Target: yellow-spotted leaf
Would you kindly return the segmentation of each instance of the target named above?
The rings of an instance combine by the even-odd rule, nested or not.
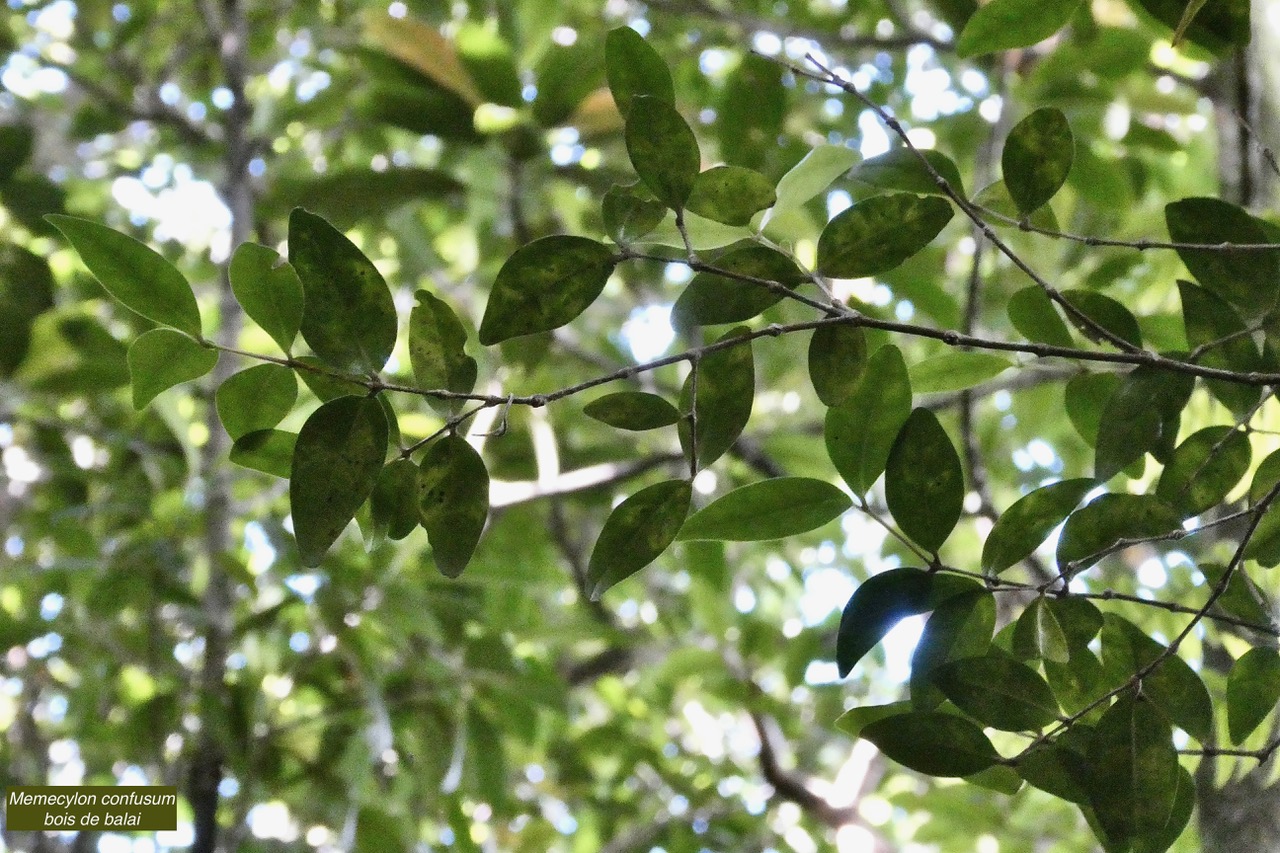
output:
[[[672,479],[645,488],[625,500],[614,509],[607,520],[591,555],[588,567],[588,582],[593,600],[598,600],[606,590],[639,571],[656,559],[675,539],[688,513],[692,494],[690,481]]]

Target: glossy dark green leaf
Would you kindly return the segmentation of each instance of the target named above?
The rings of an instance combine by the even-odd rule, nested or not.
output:
[[[933,240],[954,215],[951,204],[944,199],[900,193],[875,196],[856,203],[830,221],[820,235],[817,250],[817,269],[824,275],[845,278],[870,276],[892,270],[923,249]]]
[[[1229,730],[1232,743],[1239,746],[1280,703],[1280,653],[1273,648],[1255,647],[1236,660],[1229,673],[1227,688],[1227,706]]]
[[[290,510],[303,565],[310,567],[318,566],[326,553],[371,493],[383,466],[388,443],[387,420],[380,402],[372,397],[340,397],[319,407],[305,422],[296,440],[290,475]]]
[[[408,536],[419,524],[418,496],[418,468],[410,459],[398,458],[387,464],[380,473],[370,497],[370,509],[373,525],[383,535],[392,540],[399,540]]]
[[[178,329],[196,338],[202,336],[199,311],[191,286],[180,272],[162,256],[141,242],[96,222],[69,216],[51,214],[47,218],[75,248],[84,264],[110,294],[132,311],[156,323]]]
[[[949,598],[939,603],[926,622],[912,655],[909,684],[912,706],[919,710],[931,710],[941,705],[946,697],[933,682],[936,671],[947,662],[986,655],[990,650],[997,616],[994,596],[987,590],[978,588]]]
[[[993,0],[979,8],[970,18],[959,35],[956,46],[958,55],[964,58],[1016,48],[1030,47],[1052,36],[1068,23],[1079,4],[1079,0],[1046,5],[1035,0]]]
[[[503,264],[494,283],[479,331],[479,341],[487,346],[515,337],[551,330],[567,324],[581,314],[601,293],[618,260],[613,251],[607,245],[583,237],[559,235],[538,239],[520,248]]]
[[[1121,340],[1138,347],[1142,346],[1141,331],[1134,316],[1124,305],[1108,296],[1090,290],[1070,289],[1062,292],[1063,299],[1090,321]],[[1101,342],[1106,339],[1094,328],[1067,312],[1067,319],[1086,337],[1095,342]]]
[[[1246,320],[1253,320],[1268,312],[1277,304],[1276,282],[1280,279],[1280,252],[1236,252],[1213,249],[1179,249],[1177,253],[1198,283],[1236,308]],[[1233,243],[1254,244],[1271,242],[1261,223],[1241,208],[1216,198],[1187,198],[1167,205],[1165,209],[1166,223],[1171,240],[1178,243],[1207,244]]]
[[[1192,377],[1139,366],[1129,373],[1109,399],[1101,417],[1098,431],[1095,471],[1098,480],[1106,481],[1149,451],[1160,458],[1173,449],[1180,421],[1180,414],[1194,387]]]
[[[274,250],[257,244],[245,243],[236,248],[230,263],[229,275],[233,293],[245,312],[288,354],[299,331],[303,317],[304,301],[302,284],[294,268]]]
[[[912,365],[909,370],[911,386],[915,393],[944,393],[969,389],[996,377],[1014,365],[1008,358],[990,353],[961,351],[949,351],[939,355],[927,358]]]
[[[320,358],[335,367],[362,372],[380,372],[396,343],[397,317],[390,289],[371,261],[344,235],[319,216],[296,207],[289,219],[289,260],[302,283],[304,298],[301,332],[305,341]]]
[[[1197,515],[1221,503],[1248,471],[1251,460],[1251,447],[1247,434],[1226,426],[1204,428],[1189,437],[1175,450],[1157,485],[1156,495],[1187,517]]]
[[[482,458],[466,440],[455,434],[438,440],[429,447],[421,462],[418,475],[418,500],[419,520],[427,533],[436,565],[442,574],[450,578],[459,576],[471,559],[484,528],[489,513],[489,475]]]
[[[628,27],[620,27],[610,31],[606,37],[605,50],[605,67],[610,90],[619,111],[624,117],[628,117],[634,96],[650,96],[670,104],[674,102],[674,87],[671,75],[663,59],[645,40],[639,33]]]
[[[839,405],[849,399],[859,387],[868,363],[866,336],[862,327],[842,324],[822,326],[814,330],[808,350],[808,366],[810,379],[816,393],[823,404],[830,407]]]
[[[1188,346],[1194,351],[1204,348],[1196,362],[1212,367],[1245,372],[1261,370],[1261,361],[1256,343],[1246,332],[1246,327],[1236,310],[1219,297],[1207,290],[1185,281],[1178,281]],[[1218,380],[1206,380],[1206,384],[1212,394],[1238,416],[1245,416],[1258,403],[1260,388]]]
[[[268,429],[247,434],[235,440],[229,455],[230,461],[238,465],[282,478],[289,478],[298,434],[274,429]]]
[[[696,406],[693,397],[693,375],[686,379],[680,399],[681,412],[695,411],[697,422],[697,453],[699,466],[704,469],[721,456],[731,447],[747,424],[754,404],[755,389],[754,360],[751,343],[744,343],[718,350],[702,358],[698,368]],[[679,422],[679,436],[686,455],[690,453],[690,428],[688,418]],[[743,336],[747,330],[736,327],[723,335],[717,342]]]
[[[838,517],[851,507],[852,502],[841,489],[825,481],[803,477],[779,477],[742,486],[724,495],[688,518],[678,536],[679,540],[707,539],[737,541],[757,541],[782,538],[812,530]]]
[[[1154,495],[1104,494],[1074,512],[1068,517],[1060,536],[1056,557],[1059,568],[1065,570],[1069,564],[1078,564],[1080,570],[1097,562],[1097,553],[1116,544],[1123,539],[1138,539],[1163,535],[1182,528],[1182,516]]]
[[[416,295],[417,302],[410,315],[408,344],[410,360],[416,382],[423,389],[445,390],[457,393],[470,393],[474,388],[478,369],[476,360],[465,353],[466,331],[451,306],[424,290],[419,290]],[[454,412],[460,407],[460,401],[428,398],[428,402],[440,412]]]
[[[1132,623],[1110,612],[1105,618],[1102,634],[1103,662],[1108,673],[1118,681],[1129,678],[1159,658],[1163,658],[1157,668],[1142,678],[1142,694],[1160,709],[1169,720],[1203,743],[1209,742],[1213,732],[1212,706],[1209,694],[1201,679],[1180,656],[1168,654],[1167,647],[1153,639]]]
[[[984,572],[999,573],[1030,555],[1071,512],[1095,484],[1093,479],[1073,479],[1058,482],[1035,490],[1022,497],[1001,514],[989,533],[983,548],[982,564]]]
[[[711,168],[697,175],[686,204],[690,211],[708,219],[728,225],[743,226],[748,225],[755,214],[774,205],[776,198],[774,186],[763,174],[742,167],[725,165]]]
[[[909,416],[894,442],[887,459],[885,493],[888,509],[905,534],[925,549],[936,552],[947,539],[961,516],[964,494],[964,480],[960,459],[949,437],[933,413],[927,409],[917,408]]]
[[[1018,772],[1027,783],[1067,801],[1084,805],[1088,803],[1088,768],[1085,756],[1059,745],[1052,743],[1029,751],[1017,764]]]
[[[687,329],[694,326],[742,322],[754,317],[783,298],[783,293],[748,280],[705,271],[697,273],[680,295],[672,309],[672,324],[678,329]],[[714,261],[715,267],[733,275],[775,283],[785,289],[793,289],[806,278],[792,259],[777,250],[761,245],[748,245],[730,250]]]
[[[1062,664],[1070,663],[1071,645],[1067,635],[1046,598],[1038,598],[1030,603],[1015,623],[1012,644],[1015,656],[1020,660],[1044,660]]]
[[[1072,648],[1070,662],[1064,663],[1048,660],[1042,660],[1044,673],[1061,707],[1069,714],[1084,714],[1086,721],[1092,722],[1101,716],[1101,710],[1093,704],[1109,690],[1117,686],[1107,682],[1104,667],[1096,655],[1086,647]]]
[[[943,777],[962,777],[983,771],[996,763],[998,755],[990,741],[977,725],[959,716],[938,712],[912,712],[887,717],[868,724],[863,728],[861,736],[875,744],[887,757],[913,770],[927,775]]]
[[[670,480],[647,487],[629,497],[616,507],[607,519],[590,557],[587,578],[593,600],[598,600],[605,591],[653,562],[675,540],[688,513],[692,495],[691,482],[684,480]]]
[[[657,228],[667,214],[666,206],[652,198],[651,194],[637,183],[630,185],[615,184],[604,196],[602,202],[602,216],[606,231],[612,239],[621,244],[638,240]]]
[[[128,363],[134,409],[142,409],[161,392],[176,385],[201,377],[213,369],[218,359],[217,351],[202,345],[184,333],[171,329],[162,328],[151,330],[138,337],[128,349]]]
[[[274,428],[292,409],[297,397],[297,379],[292,369],[281,365],[267,363],[250,367],[231,376],[220,385],[215,394],[216,406],[221,421],[229,436],[234,440],[252,432]]]
[[[1178,795],[1180,771],[1168,724],[1150,702],[1123,696],[1105,712],[1095,730],[1088,754],[1089,769],[1087,790],[1095,816],[1111,842],[1126,850],[1139,843],[1146,849],[1144,840],[1159,834],[1168,826]]]
[[[912,710],[911,703],[907,701],[900,701],[881,705],[863,705],[852,708],[844,712],[833,724],[836,729],[852,738],[858,738],[865,727],[872,722],[892,716],[908,713]]]
[[[934,605],[933,594],[936,576],[917,568],[896,568],[874,575],[859,585],[843,609],[837,639],[837,663],[840,676],[846,677],[857,662],[869,651],[903,618],[925,612]]]
[[[906,366],[900,351],[892,345],[885,345],[872,354],[860,381],[843,403],[829,409],[825,418],[824,437],[828,454],[837,471],[855,493],[864,496],[885,469],[890,450],[898,434],[911,412],[912,391]]]
[[[1004,182],[1011,196],[1023,214],[1029,214],[1048,202],[1065,182],[1074,158],[1074,139],[1065,115],[1057,108],[1043,107],[1032,112],[1015,125],[1007,137],[1002,152],[1001,160]]]
[[[941,664],[933,673],[932,681],[956,706],[982,724],[1001,730],[1012,731],[1038,730],[1054,722],[1059,716],[1058,705],[1050,689],[1041,676],[1029,667],[1002,654],[989,654],[981,657],[970,657]]]
[[[584,412],[587,416],[616,428],[634,431],[645,431],[675,424],[680,420],[680,413],[669,401],[656,395],[642,392],[618,392],[596,399],[584,407]]]
[[[638,96],[633,99],[625,130],[625,142],[630,159],[640,179],[658,199],[673,209],[683,208],[689,198],[700,170],[701,156],[695,134],[670,102],[650,96]]]
[[[936,180],[940,176],[956,192],[963,197],[964,189],[958,169],[947,155],[935,150],[918,150],[918,153],[904,147],[896,147],[882,154],[863,161],[854,168],[851,174],[853,179],[881,189],[927,195],[946,195]],[[922,156],[928,163],[928,168],[921,160]]]
[[[1219,56],[1225,56],[1249,43],[1251,32],[1249,0],[1216,0],[1203,6],[1185,28],[1184,35],[1191,42]],[[1177,30],[1193,0],[1136,0],[1139,6],[1171,30]]]
[[[1056,307],[1040,287],[1033,285],[1016,292],[1008,301],[1007,312],[1011,322],[1016,330],[1030,341],[1055,346],[1071,347],[1074,343],[1067,327]]]
[[[857,152],[844,145],[820,145],[809,152],[779,180],[776,193],[777,197],[776,209],[794,209],[800,207],[815,197],[857,163]]]
[[[1081,373],[1067,382],[1064,391],[1064,406],[1072,425],[1083,440],[1091,447],[1096,446],[1103,413],[1109,401],[1122,383],[1121,377],[1111,373]]]

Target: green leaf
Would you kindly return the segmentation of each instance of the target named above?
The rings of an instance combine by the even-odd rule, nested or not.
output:
[[[249,433],[236,439],[229,454],[230,461],[238,465],[285,479],[289,478],[297,439],[297,434],[274,429],[269,429]]]
[[[367,394],[369,390],[365,385],[344,378],[336,373],[334,369],[316,356],[301,356],[294,360],[303,367],[297,372],[309,390],[323,403],[345,396],[362,396]]]
[[[303,204],[342,230],[365,220],[381,221],[391,212],[410,204],[462,198],[465,186],[442,169],[406,166],[375,170],[371,167],[331,166],[330,170],[322,174],[305,173],[295,177],[280,175],[274,179],[263,203],[268,210],[284,213]],[[300,294],[298,300],[298,317],[302,316]]]
[[[820,400],[827,406],[837,406],[849,399],[859,387],[868,362],[865,330],[861,327],[844,324],[822,326],[814,330],[808,350],[808,366],[811,382]]]
[[[1001,514],[989,533],[983,548],[982,565],[984,572],[999,573],[1032,554],[1054,529],[1063,522],[1096,483],[1090,479],[1074,479],[1057,482],[1035,490],[1022,497]]]
[[[733,226],[747,226],[755,214],[774,205],[776,198],[774,186],[763,174],[742,167],[725,165],[711,168],[698,174],[686,205],[690,211],[711,220]]]
[[[970,657],[945,663],[933,671],[932,682],[959,708],[982,724],[1005,731],[1036,731],[1054,722],[1059,716],[1058,705],[1048,685],[1033,669],[1002,654],[989,654],[981,657]]]
[[[911,712],[887,717],[868,724],[863,728],[861,736],[875,744],[887,757],[913,770],[927,775],[943,777],[959,777],[972,775],[993,766],[999,758],[994,747],[979,727],[964,718],[952,714],[937,712]]]
[[[828,454],[837,471],[855,493],[865,496],[884,470],[891,447],[911,412],[912,391],[906,366],[900,351],[892,345],[885,345],[871,355],[860,381],[844,402],[829,409],[825,418],[824,437]]]
[[[845,145],[820,145],[809,152],[779,180],[776,191],[777,199],[775,210],[799,208],[822,192],[834,181],[849,170],[857,161],[857,152]]]
[[[732,446],[747,424],[754,404],[754,361],[751,342],[744,343],[715,351],[702,358],[698,366],[696,406],[693,397],[693,373],[685,381],[680,400],[680,411],[695,411],[697,420],[697,442],[699,467],[705,468],[714,462]],[[687,456],[690,450],[689,419],[682,419],[679,424],[679,437]],[[717,343],[747,334],[745,329],[735,327],[719,338]]]
[[[252,243],[246,243],[238,246],[231,258],[229,276],[233,294],[244,310],[280,347],[288,355],[301,326],[304,310],[304,300],[302,283],[293,267],[273,249]]]
[[[235,440],[251,432],[273,428],[292,410],[297,398],[297,379],[292,369],[280,365],[267,363],[254,366],[233,375],[222,383],[215,393],[216,407],[221,421],[229,436]]]
[[[487,346],[520,336],[551,330],[567,324],[581,314],[601,293],[618,260],[613,251],[605,244],[582,237],[558,235],[538,239],[520,248],[503,264],[494,283],[479,331],[479,341]]]
[[[1047,203],[1065,182],[1074,158],[1074,139],[1065,115],[1057,108],[1044,107],[1034,111],[1014,126],[1006,140],[1002,152],[1003,181],[1022,214],[1029,214]]]
[[[905,147],[898,147],[863,161],[852,170],[851,177],[855,180],[882,189],[926,195],[946,196],[930,168],[958,194],[964,197],[964,189],[958,169],[952,160],[940,151],[928,149],[911,150]],[[928,162],[929,168],[921,161],[921,157]]]
[[[1018,227],[1017,223],[1025,218],[1035,227],[1052,231],[1060,230],[1059,224],[1051,206],[1042,206],[1025,217],[1010,193],[1005,181],[999,180],[979,190],[973,200],[976,205],[1011,220],[994,219],[989,223],[994,226],[1013,229]]]
[[[1009,299],[1007,306],[1007,313],[1015,329],[1030,341],[1054,346],[1071,347],[1074,343],[1066,325],[1053,303],[1039,286],[1033,285],[1016,292]]]
[[[1072,652],[1085,648],[1097,634],[1104,624],[1104,616],[1094,604],[1086,599],[1072,596],[1045,599],[1045,606],[1061,627],[1067,639],[1068,646]]]
[[[1107,296],[1090,290],[1071,289],[1061,292],[1065,301],[1098,326],[1120,339],[1136,347],[1142,347],[1142,338],[1141,331],[1133,314],[1118,301]],[[1096,343],[1104,340],[1095,330],[1068,313],[1068,319],[1083,335]]]
[[[671,103],[651,96],[638,96],[633,99],[625,130],[625,142],[630,159],[640,179],[658,199],[674,210],[683,208],[691,195],[701,164],[700,150],[693,132]]]
[[[396,342],[397,316],[390,289],[371,261],[346,237],[322,218],[296,207],[289,218],[289,259],[303,285],[304,307],[301,328],[302,336],[318,357],[337,368],[377,373],[386,363]]]
[[[1227,426],[1205,428],[1188,437],[1175,451],[1157,484],[1156,495],[1187,517],[1197,515],[1221,503],[1248,471],[1251,459],[1251,447],[1247,434]]]
[[[647,487],[620,503],[609,516],[591,554],[587,574],[592,600],[598,600],[605,591],[649,565],[675,540],[688,513],[692,495],[691,482],[683,480],[670,480]]]
[[[35,135],[31,126],[24,124],[9,124],[0,126],[0,183],[7,182],[20,167],[30,158],[35,142]]]
[[[1031,602],[1015,623],[1012,643],[1015,655],[1020,660],[1040,659],[1066,665],[1070,661],[1071,647],[1067,634],[1046,599],[1042,597]]]
[[[934,605],[934,589],[936,576],[918,568],[897,568],[873,575],[857,587],[843,610],[837,637],[837,662],[839,674],[842,678],[848,675],[858,661],[879,642],[901,619],[926,612]]]
[[[1030,47],[1052,36],[1069,22],[1079,4],[1079,0],[1059,3],[1046,4],[1033,0],[993,0],[979,8],[969,19],[958,37],[956,48],[959,57],[964,58],[1016,48]]]
[[[1199,284],[1234,306],[1246,320],[1256,319],[1275,308],[1278,293],[1275,284],[1280,278],[1280,252],[1234,252],[1215,249],[1178,249],[1177,253]],[[1255,244],[1272,242],[1260,222],[1243,209],[1216,198],[1189,198],[1168,204],[1165,209],[1166,222],[1171,241],[1179,243],[1213,244],[1228,243]]]
[[[405,539],[419,524],[418,501],[418,468],[410,459],[398,458],[387,464],[380,473],[370,497],[370,510],[374,528],[391,540]]]
[[[681,541],[703,539],[738,541],[758,541],[782,538],[812,530],[838,517],[851,507],[852,502],[841,489],[825,481],[803,477],[779,477],[750,484],[731,491],[695,513],[686,521],[677,538]]]
[[[1175,32],[1181,29],[1186,39],[1220,57],[1224,57],[1249,43],[1251,32],[1249,0],[1217,0],[1200,10],[1183,26],[1184,21],[1188,16],[1188,10],[1195,0],[1137,0],[1138,4],[1157,20]]]
[[[1059,569],[1065,571],[1069,564],[1081,563],[1078,568],[1083,569],[1098,561],[1097,554],[1124,539],[1139,539],[1162,535],[1182,528],[1182,516],[1154,495],[1104,494],[1072,513],[1068,518],[1060,536],[1056,557]]]
[[[478,370],[476,360],[465,353],[466,331],[457,316],[449,305],[425,290],[416,292],[417,302],[410,315],[408,344],[410,360],[416,382],[421,388],[445,390],[457,393],[470,393],[474,387]],[[459,409],[462,401],[429,398],[428,402],[438,411],[452,413]]]
[[[589,417],[619,429],[635,431],[645,431],[678,423],[681,417],[679,411],[665,399],[656,395],[642,392],[620,392],[606,395],[587,404],[583,412]]]
[[[1163,451],[1172,449],[1178,430],[1181,411],[1188,401],[1194,384],[1191,377],[1140,366],[1129,373],[1109,399],[1102,414],[1097,436],[1096,477],[1104,482],[1149,451],[1159,458],[1166,455]]]
[[[86,267],[112,296],[132,311],[156,323],[178,329],[197,339],[202,338],[199,310],[190,285],[182,274],[162,256],[141,242],[96,222],[64,215],[50,214],[45,218],[60,231],[77,251]]]
[[[653,231],[663,220],[667,213],[666,206],[655,200],[638,182],[630,185],[615,184],[604,196],[602,202],[602,216],[606,231],[614,241],[623,244],[638,240]]]
[[[52,273],[45,259],[19,246],[10,244],[0,246],[0,378],[10,376],[31,350],[32,334],[35,321],[40,314],[53,307],[55,283]],[[3,145],[3,129],[0,125],[0,145]]]
[[[817,249],[817,269],[824,275],[842,278],[870,276],[892,270],[926,247],[952,218],[954,212],[949,202],[940,198],[918,196],[904,193],[875,196],[856,203],[830,221],[820,236]]]
[[[1171,42],[1172,46],[1178,46],[1185,37],[1187,30],[1194,20],[1196,16],[1206,4],[1207,0],[1188,0],[1187,4],[1174,32]]]
[[[911,703],[907,701],[900,701],[881,705],[871,705],[857,706],[846,711],[834,721],[834,727],[841,732],[852,738],[859,738],[864,728],[871,723],[888,717],[911,712]]]
[[[132,390],[132,399],[135,409],[141,410],[162,391],[184,382],[199,378],[213,369],[218,359],[218,352],[202,345],[184,333],[171,329],[161,328],[151,330],[138,337],[128,349],[128,365]]]
[[[1107,404],[1121,384],[1121,378],[1111,373],[1082,373],[1069,380],[1064,390],[1064,405],[1071,423],[1083,440],[1091,447],[1096,447],[1102,417]]]
[[[440,439],[431,445],[422,459],[418,475],[418,500],[419,520],[427,533],[433,557],[440,572],[448,578],[458,577],[471,559],[485,526],[489,510],[489,476],[482,458],[466,440],[455,434]]]
[[[674,84],[670,73],[663,59],[645,40],[639,33],[628,27],[620,27],[610,31],[606,37],[605,50],[605,67],[610,90],[617,108],[624,118],[629,116],[634,96],[649,96],[670,104],[674,103]]]
[[[1245,558],[1255,560],[1265,567],[1270,568],[1280,564],[1280,499],[1272,501],[1264,512],[1245,550]],[[1256,506],[1280,481],[1280,451],[1274,451],[1262,460],[1254,474],[1249,493],[1250,504]]]
[[[1212,612],[1221,612],[1253,624],[1265,626],[1270,624],[1272,619],[1268,607],[1263,605],[1264,597],[1242,566],[1233,571],[1228,583],[1226,589],[1216,602]],[[1198,566],[1206,579],[1206,587],[1212,589],[1221,583],[1226,568],[1220,564],[1201,562]]]
[[[989,654],[996,621],[996,608],[994,596],[987,590],[976,588],[941,602],[926,622],[920,638],[912,654],[909,684],[912,706],[919,710],[930,710],[942,704],[946,696],[932,683],[937,668],[948,662]]]
[[[509,107],[518,107],[522,105],[522,86],[512,48],[499,34],[496,26],[468,23],[459,28],[454,37],[454,43],[462,63],[470,74],[481,95],[489,102]]]
[[[1123,696],[1106,711],[1095,730],[1088,754],[1089,771],[1087,788],[1095,816],[1111,842],[1126,850],[1136,843],[1147,849],[1145,839],[1162,833],[1168,825],[1178,796],[1180,777],[1177,752],[1172,743],[1168,724],[1149,702]]]
[[[1258,348],[1237,312],[1226,302],[1209,291],[1182,280],[1178,282],[1188,346],[1193,350],[1204,348],[1197,362],[1208,366],[1248,373],[1262,369]],[[1211,393],[1239,417],[1248,414],[1259,401],[1260,388],[1218,380],[1205,380]]]
[[[742,322],[754,317],[783,298],[782,293],[753,282],[711,272],[698,272],[680,295],[671,311],[672,325],[682,330],[695,326]],[[748,245],[730,250],[713,262],[716,268],[732,274],[775,283],[786,289],[793,289],[807,278],[791,258],[775,249],[760,245]]]
[[[1160,709],[1168,719],[1202,743],[1209,743],[1213,733],[1212,705],[1208,692],[1200,678],[1182,658],[1168,654],[1168,648],[1150,637],[1134,624],[1110,612],[1105,618],[1102,634],[1103,662],[1108,673],[1118,681],[1128,679],[1159,658],[1164,658],[1157,668],[1142,679],[1142,694]]]
[[[964,482],[960,459],[947,434],[931,411],[918,407],[909,416],[891,448],[887,462],[885,492],[888,509],[905,534],[925,549],[936,553],[954,528],[961,514],[964,496]]]
[[[1280,652],[1267,647],[1253,647],[1234,663],[1229,674],[1227,688],[1227,707],[1230,736],[1233,744],[1240,745],[1266,718],[1276,707],[1280,699]]]
[[[305,422],[296,440],[290,476],[290,505],[295,534],[304,566],[317,567],[326,553],[372,492],[383,466],[388,443],[388,423],[381,404],[373,397],[341,397],[320,406]]]
[[[1089,802],[1088,785],[1088,766],[1085,757],[1074,751],[1054,743],[1036,748],[1024,755],[1017,765],[1018,772],[1027,783],[1060,798],[1078,804],[1085,805]]]
[[[995,765],[985,770],[964,777],[964,781],[970,784],[1010,796],[1015,794],[1022,788],[1023,780],[1013,768],[1003,765]]]
[[[989,353],[977,352],[951,351],[919,361],[910,368],[911,387],[915,393],[941,393],[959,391],[974,387],[997,376],[1015,365],[1008,358]]]

